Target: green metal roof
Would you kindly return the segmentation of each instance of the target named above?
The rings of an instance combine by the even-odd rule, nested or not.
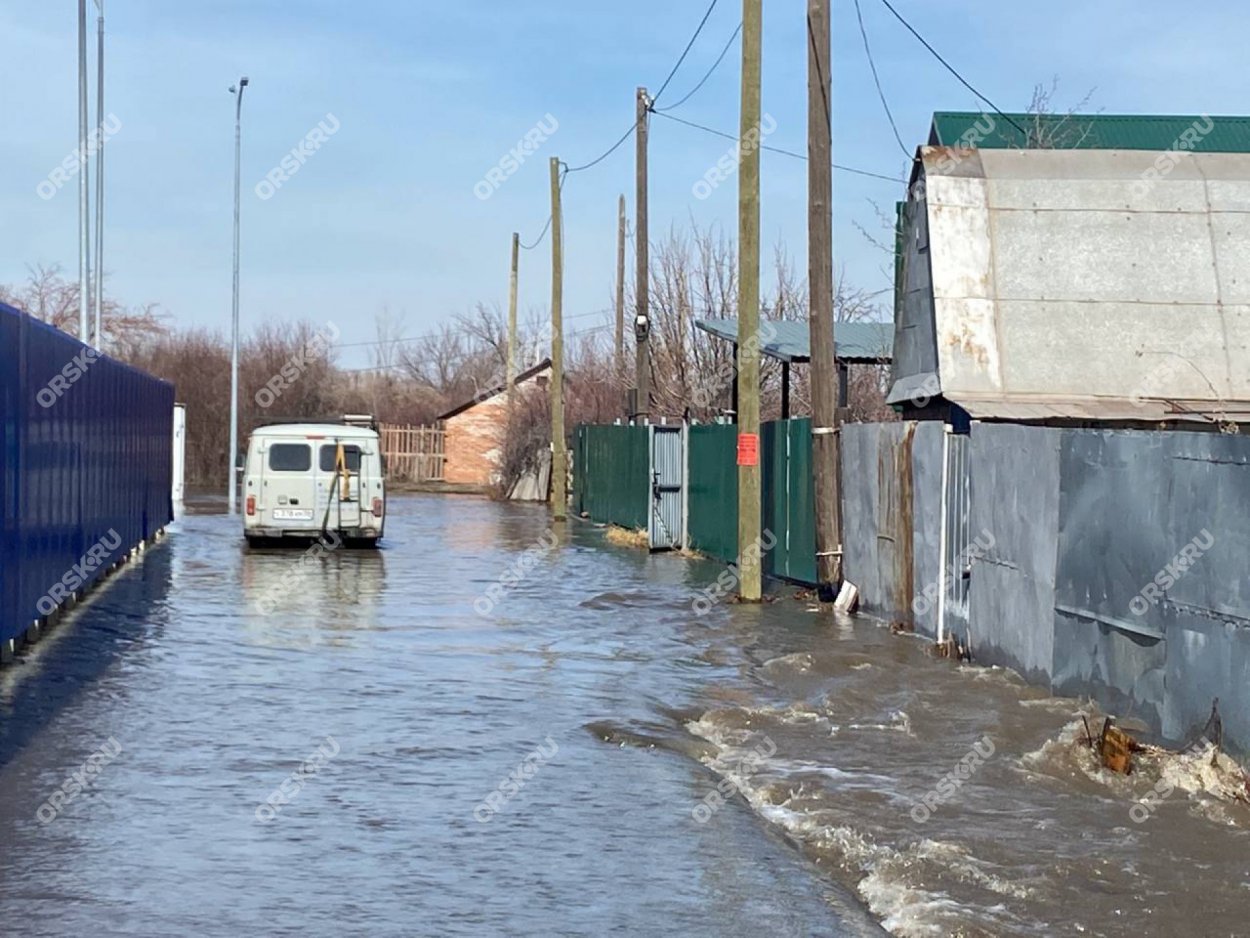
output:
[[[894,328],[893,322],[837,322],[835,328],[836,358],[846,363],[886,363],[892,359]],[[802,363],[810,360],[810,327],[806,321],[766,320],[773,337],[761,347],[761,353],[784,362]],[[736,342],[738,335],[738,319],[703,319],[695,322],[698,328],[726,341]]]
[[[971,141],[973,146],[989,149],[1035,147],[1040,137],[1052,149],[1109,149],[1163,151],[1172,149],[1185,131],[1194,126],[1200,131],[1195,145],[1187,148],[1199,152],[1250,153],[1250,117],[1220,117],[1169,115],[1048,114],[1038,115],[1011,113],[1004,115],[975,112],[935,112],[928,143],[932,146],[954,146]],[[991,120],[993,129],[980,136]]]

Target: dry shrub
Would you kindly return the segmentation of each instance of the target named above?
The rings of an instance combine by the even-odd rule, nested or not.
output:
[[[501,431],[500,462],[497,475],[492,486],[492,498],[505,499],[522,478],[539,470],[543,453],[549,453],[551,446],[551,412],[548,387],[534,384],[518,387],[511,418],[506,421]]]

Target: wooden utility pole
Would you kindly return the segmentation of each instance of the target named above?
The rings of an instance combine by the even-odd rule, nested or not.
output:
[[[635,333],[636,341],[636,390],[635,417],[644,421],[650,413],[649,276],[648,206],[648,126],[649,98],[645,87],[638,87],[636,94],[636,195],[635,250],[637,265]]]
[[[567,456],[564,423],[563,394],[563,346],[562,323],[563,261],[562,215],[559,159],[553,156],[550,161],[550,173],[552,208],[552,257],[551,344],[552,371],[550,383],[551,422],[552,440],[551,496],[555,522],[562,522],[566,519],[567,501]]]
[[[515,402],[515,394],[517,347],[517,309],[518,287],[519,245],[519,233],[513,232],[512,236],[509,299],[506,377],[507,404],[510,420]]]
[[[618,381],[624,371],[624,324],[626,244],[626,195],[621,194],[619,200],[616,300],[615,347],[615,362]]]
[[[738,529],[739,591],[741,601],[758,602],[762,596],[761,472],[759,455],[760,409],[760,153],[758,143],[761,119],[762,0],[743,0],[742,65],[740,131],[739,206],[738,407],[739,524]],[[755,141],[748,149],[742,143],[751,139]]]
[[[832,233],[831,29],[828,0],[808,0],[807,25],[808,30],[809,232],[809,266],[812,427],[813,468],[815,477],[815,520],[818,590],[821,601],[832,602],[841,586],[842,566],[839,478],[838,377],[836,360]]]

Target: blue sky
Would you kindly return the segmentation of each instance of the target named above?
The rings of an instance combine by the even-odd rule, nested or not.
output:
[[[548,157],[579,165],[602,153],[630,125],[636,85],[658,88],[706,9],[706,0],[635,0],[631,3],[513,0],[311,2],[108,0],[108,108],[123,125],[108,145],[106,265],[111,293],[125,303],[158,302],[176,324],[229,328],[234,103],[226,88],[243,73],[252,79],[244,103],[242,314],[245,326],[269,319],[333,320],[346,344],[373,339],[375,314],[385,306],[404,317],[406,334],[419,335],[477,302],[506,302],[510,233],[535,238],[548,214]],[[896,6],[968,78],[1005,110],[1024,109],[1034,85],[1060,76],[1059,105],[1070,105],[1094,88],[1092,104],[1108,112],[1240,113],[1247,107],[1233,56],[1250,14],[1232,4],[1178,6],[1158,0],[989,4],[967,0],[896,0]],[[23,279],[27,263],[59,263],[71,278],[77,275],[76,184],[44,201],[35,188],[76,145],[76,4],[3,0],[0,9],[4,134],[0,145],[0,283]],[[617,194],[628,194],[632,218],[633,142],[593,169],[570,177],[565,187],[566,313],[570,330],[595,324],[613,296]],[[836,161],[887,175],[903,175],[906,167],[871,83],[852,1],[834,0]],[[975,99],[910,37],[877,0],[860,0],[887,95],[907,146],[922,143],[934,109],[980,109]],[[656,117],[652,125],[652,239],[674,224],[718,224],[736,236],[736,184],[725,184],[704,202],[690,188],[731,144]],[[802,152],[806,147],[804,0],[765,0],[764,109],[778,124],[769,143]],[[886,260],[855,229],[878,226],[871,201],[890,206],[903,186],[839,173],[835,175],[835,256],[853,284],[874,290],[887,287]],[[764,248],[784,242],[798,270],[805,270],[806,164],[765,152],[762,203]],[[705,87],[675,115],[728,131],[737,128],[738,54],[735,48]],[[740,19],[741,3],[723,0],[661,104],[677,102],[713,62]],[[472,187],[548,113],[560,123],[553,137],[487,200],[476,198]],[[339,130],[267,201],[253,187],[327,114],[339,122]],[[546,309],[550,286],[548,243],[522,256],[521,308]],[[341,364],[367,365],[362,348],[344,348]]]

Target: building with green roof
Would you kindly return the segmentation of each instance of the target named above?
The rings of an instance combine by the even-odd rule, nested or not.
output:
[[[982,149],[1111,149],[1164,151],[1172,149],[1187,130],[1196,126],[1201,132],[1192,150],[1196,152],[1223,153],[1250,153],[1250,117],[1222,116],[1071,114],[1040,114],[940,111],[933,115],[928,142],[929,146],[959,146],[971,138],[977,137],[975,147]]]

